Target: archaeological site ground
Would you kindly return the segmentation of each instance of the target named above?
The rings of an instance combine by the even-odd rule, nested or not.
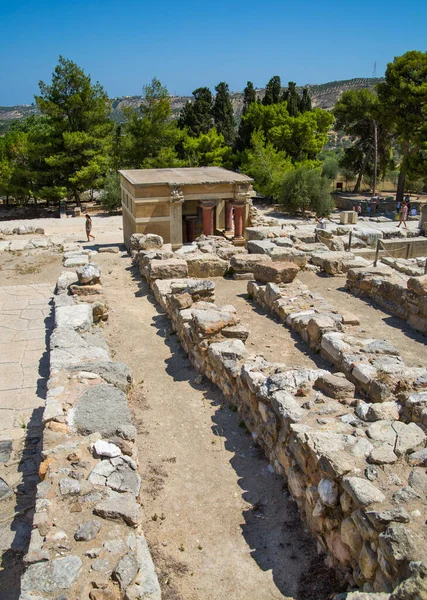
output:
[[[425,348],[427,329],[427,239],[420,219],[408,221],[408,230],[399,230],[391,219],[374,216],[354,220],[334,212],[324,229],[312,218],[289,218],[269,207],[252,207],[248,190],[235,181],[216,192],[225,198],[217,214],[208,188],[194,192],[206,194],[200,223],[190,217],[176,186],[172,190],[171,209],[188,224],[181,232],[174,229],[167,194],[138,209],[138,190],[128,201],[123,229],[123,216],[93,216],[94,242],[85,242],[84,217],[0,223],[0,503],[0,600],[272,600],[415,600],[427,597],[426,535],[427,448],[427,372]],[[248,221],[233,243],[233,215]],[[145,224],[153,216],[160,231],[153,234]],[[213,235],[222,223],[226,235]]]

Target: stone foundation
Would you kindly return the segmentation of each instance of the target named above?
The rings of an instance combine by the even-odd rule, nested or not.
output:
[[[426,505],[423,490],[427,484],[424,467],[427,463],[424,430],[414,423],[406,425],[388,403],[378,404],[384,409],[378,421],[378,413],[369,413],[370,405],[355,398],[353,385],[342,376],[318,369],[300,369],[280,363],[271,363],[259,356],[251,356],[245,346],[236,310],[231,306],[220,307],[213,304],[215,283],[204,280],[174,279],[151,282],[156,298],[167,313],[194,367],[218,386],[232,405],[236,406],[255,442],[261,446],[276,471],[284,476],[306,522],[318,542],[319,551],[325,553],[328,564],[344,577],[350,586],[363,588],[367,595],[348,594],[348,598],[375,598],[379,600],[416,599],[416,594],[407,593],[408,586],[418,591],[425,575],[421,561],[425,559],[425,534]],[[348,318],[331,312],[328,323],[313,319],[310,337],[321,342],[326,334],[323,327],[340,328]],[[274,292],[276,286],[269,284],[265,288]],[[420,377],[420,391],[427,381]]]
[[[22,576],[20,600],[43,600],[64,598],[84,600],[157,600],[161,598],[160,588],[142,528],[142,511],[139,500],[140,482],[137,465],[136,430],[132,423],[126,395],[133,379],[126,365],[112,361],[101,331],[93,327],[92,304],[79,303],[67,294],[66,276],[62,275],[62,282],[58,282],[55,304],[55,327],[50,340],[50,376],[43,420],[44,425],[42,459],[30,545],[24,560],[27,569]],[[78,276],[82,283],[87,283],[88,269]],[[93,285],[98,285],[97,276],[92,276]]]
[[[391,313],[406,321],[412,327],[423,334],[427,333],[427,275],[407,279],[395,276],[386,268],[377,267],[369,269],[353,269],[348,272],[345,288],[356,296],[368,297]]]

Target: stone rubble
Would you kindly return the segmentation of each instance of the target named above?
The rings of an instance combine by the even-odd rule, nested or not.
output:
[[[92,323],[92,306],[66,294],[72,278],[62,274],[57,286],[58,298],[67,297],[72,304],[55,308],[55,329],[51,338],[51,365],[46,408],[43,417],[43,444],[36,504],[30,543],[24,562],[27,566],[21,580],[21,600],[56,600],[60,598],[78,598],[82,600],[100,600],[122,598],[160,600],[161,593],[151,556],[141,529],[143,516],[139,500],[141,481],[137,468],[136,430],[132,422],[126,395],[132,381],[128,368],[111,360],[102,334],[94,330]],[[83,276],[89,278],[92,285],[99,280],[99,273],[92,269],[83,271]],[[0,480],[0,494],[6,495],[8,490],[2,488]]]
[[[350,269],[347,275],[345,288],[356,296],[367,297],[393,314],[406,321],[412,328],[423,333],[427,333],[427,275],[406,278],[406,277],[395,275],[390,267],[379,266],[366,269]]]
[[[426,534],[423,524],[427,516],[427,504],[424,496],[417,491],[424,483],[423,465],[427,464],[424,427],[421,416],[427,379],[426,369],[409,369],[389,342],[364,337],[356,330],[358,319],[350,315],[342,316],[322,298],[297,281],[283,284],[249,282],[249,292],[255,300],[273,310],[311,346],[322,353],[340,372],[333,374],[320,369],[304,369],[266,361],[263,357],[250,355],[245,345],[246,336],[241,335],[238,315],[233,307],[219,307],[214,304],[214,282],[186,278],[153,280],[148,276],[154,295],[171,320],[173,327],[196,370],[216,384],[240,413],[243,422],[269,459],[275,471],[286,478],[289,489],[328,563],[351,585],[364,590],[337,597],[383,600],[402,598],[416,600],[416,594],[401,595],[415,588],[421,575],[413,565],[425,560]],[[147,263],[142,267],[138,255],[133,257],[145,277],[150,273]],[[401,384],[403,378],[408,384],[407,388]],[[235,327],[236,337],[229,335]],[[242,260],[239,255],[230,261]],[[202,288],[206,296],[199,297]]]

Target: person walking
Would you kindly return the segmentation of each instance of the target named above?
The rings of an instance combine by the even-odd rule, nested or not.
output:
[[[85,217],[86,217],[85,228],[86,231],[87,241],[90,242],[92,237],[92,240],[95,240],[95,235],[94,237],[91,233],[92,229],[92,222],[91,218],[89,214],[86,214]]]
[[[404,224],[405,228],[407,228],[406,221],[408,213],[408,206],[406,202],[404,202],[401,207],[400,216],[400,220],[398,225],[397,228],[399,228],[402,223]]]

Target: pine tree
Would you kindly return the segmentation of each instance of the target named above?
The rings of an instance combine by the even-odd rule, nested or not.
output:
[[[312,103],[311,98],[309,94],[308,88],[305,87],[303,90],[303,93],[299,103],[299,109],[301,113],[307,112],[312,110]]]
[[[206,134],[213,126],[213,118],[212,114],[213,108],[213,97],[211,91],[206,87],[202,87],[193,91],[194,102],[187,101],[182,110],[178,122],[179,128],[186,129],[191,136],[198,137],[201,133]]]
[[[113,122],[109,119],[110,105],[107,94],[99,83],[92,84],[90,76],[86,75],[75,63],[60,56],[59,61],[52,76],[52,81],[50,85],[40,82],[40,95],[34,97],[42,114],[47,116],[49,127],[49,137],[48,141],[49,153],[45,160],[54,182],[51,194],[61,195],[65,193],[79,201],[81,192],[100,186],[108,168]]]
[[[267,85],[265,90],[265,94],[262,102],[265,106],[278,103],[280,101],[281,85],[281,81],[279,76],[273,76],[269,81]]]
[[[256,93],[252,82],[248,81],[243,93],[243,102],[242,117],[241,117],[237,134],[234,147],[234,152],[240,152],[248,148],[249,148],[251,142],[252,128],[245,120],[244,117],[252,103],[256,102]]]
[[[231,146],[235,137],[235,126],[233,106],[232,105],[229,92],[228,84],[221,82],[215,87],[217,93],[215,99],[212,111],[215,125],[217,130],[220,135],[222,134],[227,145]]]

